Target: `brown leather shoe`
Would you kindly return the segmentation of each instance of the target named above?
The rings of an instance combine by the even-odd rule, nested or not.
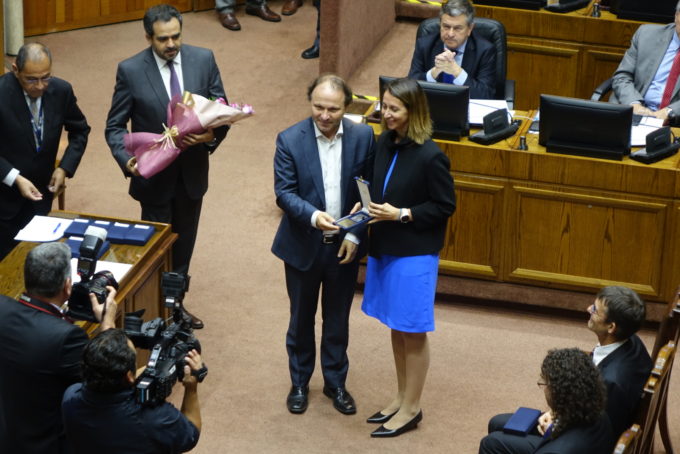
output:
[[[239,22],[233,13],[218,13],[218,18],[222,26],[230,30],[235,31],[241,30],[241,26]]]
[[[286,0],[282,8],[281,14],[287,16],[295,14],[300,7],[302,6],[303,2],[302,0]]]
[[[263,4],[259,6],[246,6],[245,10],[246,14],[257,16],[266,21],[275,22],[281,21],[281,17],[277,14],[270,10],[266,4]]]

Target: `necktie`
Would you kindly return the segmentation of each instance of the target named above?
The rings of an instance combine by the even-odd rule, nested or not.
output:
[[[33,119],[35,122],[39,122],[40,118],[39,117],[39,112],[37,100],[36,98],[30,98],[30,108]]]
[[[175,97],[177,95],[181,95],[181,91],[178,78],[174,68],[174,61],[170,60],[167,64],[170,70],[170,85],[171,97]]]
[[[676,53],[669,74],[663,94],[659,109],[662,109],[669,105],[675,87],[677,83],[678,79],[680,75],[680,48]]]
[[[39,109],[38,105],[37,98],[30,98],[30,109],[32,117],[31,122],[32,127],[35,141],[36,145],[36,151],[40,153],[42,142],[42,120]]]

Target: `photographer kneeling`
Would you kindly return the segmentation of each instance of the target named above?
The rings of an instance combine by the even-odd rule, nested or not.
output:
[[[194,349],[187,354],[182,383],[185,389],[181,412],[169,403],[163,402],[155,406],[144,406],[135,401],[135,372],[136,354],[133,344],[121,329],[113,329],[101,333],[86,346],[82,360],[83,383],[74,384],[66,390],[62,404],[62,410],[67,439],[75,454],[95,452],[99,454],[112,453],[172,453],[189,451],[198,443],[201,426],[200,409],[197,392],[197,379],[191,372],[200,370],[203,366],[200,354]]]

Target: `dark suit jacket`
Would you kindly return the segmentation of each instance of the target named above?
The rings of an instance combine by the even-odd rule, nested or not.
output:
[[[372,225],[369,252],[372,257],[384,254],[399,256],[409,256],[431,254],[437,254],[443,246],[445,231],[448,219],[455,212],[456,204],[453,181],[450,171],[450,163],[447,157],[432,140],[427,140],[422,146],[414,143],[410,146],[398,148],[398,157],[384,194],[383,188],[387,172],[395,151],[391,144],[394,136],[390,130],[380,136],[377,143],[373,178],[371,182],[371,200],[377,203],[387,202],[398,208],[411,208],[413,221],[405,224],[398,222],[379,222]]]
[[[624,104],[630,104],[637,101],[644,104],[644,96],[651,84],[666,51],[675,33],[675,24],[664,25],[652,24],[646,24],[640,26],[633,36],[630,47],[626,52],[613,77],[612,84],[613,93],[609,101]],[[680,84],[675,85],[669,107],[676,113],[680,111]]]
[[[115,89],[105,131],[106,139],[113,155],[126,176],[130,176],[126,169],[126,164],[130,157],[125,150],[123,142],[124,136],[127,132],[127,122],[131,120],[131,131],[161,133],[166,122],[169,98],[150,47],[122,62],[118,66]],[[129,191],[131,196],[142,203],[167,202],[174,196],[174,189],[181,175],[189,196],[194,199],[202,197],[208,189],[209,152],[213,150],[204,144],[200,144],[187,149],[180,154],[177,160],[160,173],[148,179],[132,176]],[[182,44],[181,55],[184,90],[209,98],[226,98],[222,84],[220,74],[212,52],[207,49]],[[226,136],[227,126],[214,129],[218,143]]]
[[[52,198],[47,188],[54,170],[62,129],[68,132],[68,146],[59,164],[66,172],[67,176],[73,176],[77,168],[85,149],[90,128],[77,104],[71,85],[66,81],[53,77],[42,97],[42,106],[44,118],[43,144],[40,153],[36,153],[36,145],[31,124],[30,113],[21,86],[13,73],[8,73],[0,77],[0,138],[0,181],[14,168],[18,169],[23,177],[29,179],[42,194],[44,198]],[[15,185],[10,187],[0,182],[0,218],[7,220],[17,215],[24,203],[33,203],[21,196]]]
[[[585,426],[575,427],[566,431],[555,439],[544,440],[534,454],[610,454],[614,447],[615,441],[608,418],[603,414],[601,419],[595,424],[591,426]]]
[[[479,99],[491,99],[495,98],[496,74],[496,54],[493,45],[483,38],[476,36],[474,29],[467,41],[461,67],[469,74],[465,84],[470,87],[470,98]],[[444,45],[438,32],[417,39],[408,77],[420,80],[426,80],[426,74],[434,65],[435,56],[444,51]],[[441,82],[442,74],[436,79]]]
[[[311,216],[315,210],[326,211],[322,171],[312,118],[310,117],[292,126],[279,134],[277,138],[274,165],[276,203],[284,212],[272,246],[272,252],[286,263],[302,271],[306,271],[310,268],[321,245],[322,231],[311,226]],[[369,175],[373,157],[374,135],[370,127],[343,119],[341,192],[342,196],[342,215],[348,214],[355,203],[360,199],[353,177]],[[365,242],[361,241],[362,248]]]
[[[88,338],[83,330],[60,318],[57,311],[51,305],[32,299],[31,303],[50,313],[34,309],[5,296],[0,295],[0,404],[0,452],[19,454],[51,454],[63,452],[64,443],[61,413],[61,399],[66,388],[80,379],[80,359]]]
[[[636,409],[640,401],[644,385],[649,376],[652,366],[652,361],[643,343],[637,335],[633,335],[631,338],[598,364],[599,369],[607,390],[607,406],[606,411],[609,416],[614,433],[617,437],[632,424]]]

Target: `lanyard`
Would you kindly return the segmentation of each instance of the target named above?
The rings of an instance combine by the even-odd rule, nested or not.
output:
[[[383,188],[383,193],[382,191],[383,198],[389,180],[393,171],[396,161],[398,153],[398,151],[396,151],[394,156],[392,160],[386,176]]]
[[[20,303],[26,306],[48,314],[58,318],[65,319],[64,314],[55,307],[53,312],[46,308],[38,306],[32,303],[31,298],[23,294],[18,301]]]
[[[36,153],[41,151],[43,135],[43,103],[41,99],[40,106],[37,120],[33,117],[33,112],[29,108],[29,112],[31,115],[31,123],[34,136],[36,144]]]

